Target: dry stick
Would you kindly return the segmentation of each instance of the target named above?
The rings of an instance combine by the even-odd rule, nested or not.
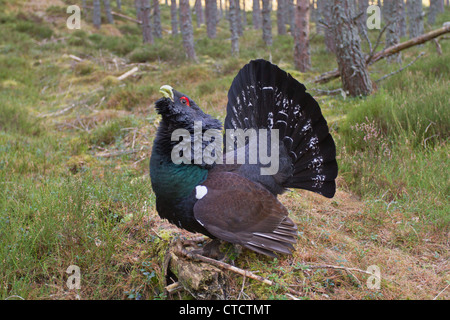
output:
[[[402,71],[413,64],[421,57],[425,54],[425,52],[421,52],[416,58],[405,66],[397,70],[385,75],[382,77],[374,81],[377,83],[385,79]]]
[[[118,77],[117,76],[117,80],[119,80],[120,81],[125,79],[135,73],[139,70],[138,67],[134,67],[134,68],[130,70]]]
[[[178,253],[188,258],[201,261],[218,267],[224,270],[228,270],[241,275],[261,282],[271,286],[279,285],[290,293],[297,296],[301,296],[301,293],[291,288],[282,286],[273,281],[257,275],[247,270],[241,269],[226,263],[213,259],[194,253],[190,252],[178,245],[177,248],[177,253]]]
[[[450,32],[450,23],[445,23],[443,27],[401,43],[387,48],[376,53],[372,56],[369,56],[370,60],[369,59],[370,65],[386,57],[394,54],[406,49],[426,42],[438,37],[439,36]],[[334,69],[323,74],[314,80],[315,83],[326,83],[336,78],[340,77],[340,73],[338,69]]]

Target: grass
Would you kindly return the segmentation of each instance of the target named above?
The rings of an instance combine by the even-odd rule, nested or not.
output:
[[[222,120],[225,116],[226,92],[235,74],[251,58],[270,58],[310,88],[313,77],[335,67],[334,56],[325,50],[322,35],[311,38],[313,71],[305,74],[294,71],[291,36],[275,36],[273,47],[265,48],[259,32],[248,27],[240,39],[240,57],[230,57],[229,29],[226,21],[219,22],[217,39],[207,39],[204,26],[195,30],[198,63],[188,62],[182,50],[181,38],[166,34],[152,46],[141,44],[140,30],[134,24],[116,19],[116,25],[95,30],[88,22],[79,30],[66,30],[64,8],[59,1],[51,1],[40,8],[44,15],[37,16],[20,1],[8,3],[8,10],[0,14],[0,201],[0,298],[17,296],[29,299],[95,299],[168,299],[193,298],[187,291],[168,295],[164,291],[164,256],[172,238],[188,235],[157,216],[148,170],[150,148],[159,121],[152,104],[159,97],[158,88],[163,84],[169,84],[191,96],[205,111]],[[448,108],[449,43],[441,41],[443,56],[438,56],[433,42],[402,52],[405,64],[424,50],[426,54],[408,69],[378,84],[377,92],[366,98],[316,96],[336,140],[340,170],[336,197],[329,200],[304,191],[290,192],[280,197],[300,229],[294,256],[274,260],[246,251],[235,257],[235,265],[301,291],[303,299],[432,299],[448,285],[449,176],[448,135],[450,122]],[[282,287],[270,287],[227,272],[227,297],[254,299],[289,299]],[[382,275],[381,290],[373,291],[366,287],[367,275],[311,265],[336,265],[366,270],[369,265],[379,265]],[[66,269],[75,264],[81,269],[81,290],[68,290]],[[370,67],[371,77],[375,80],[399,67],[382,61]],[[132,68],[137,62],[140,72],[122,82],[116,78]],[[125,14],[134,15],[133,6],[122,1]],[[439,17],[436,26],[449,18],[449,9]],[[438,295],[441,300],[450,298],[447,290]],[[169,17],[169,10],[162,4],[162,16]],[[81,63],[68,57],[71,53],[82,58]],[[374,42],[378,32],[372,31],[368,34]],[[168,19],[164,19],[164,29],[169,31]],[[335,80],[327,88],[340,86]]]

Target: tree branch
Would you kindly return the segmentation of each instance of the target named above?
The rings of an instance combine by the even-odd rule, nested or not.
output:
[[[442,35],[450,32],[450,23],[445,23],[443,27],[439,29],[434,30],[420,36],[413,38],[409,40],[387,48],[376,53],[370,56],[366,60],[366,64],[372,64],[382,59],[414,46],[419,45],[426,42],[438,37]],[[313,81],[316,83],[326,83],[332,80],[340,77],[340,73],[338,69],[334,69],[334,70],[324,73],[318,77]]]

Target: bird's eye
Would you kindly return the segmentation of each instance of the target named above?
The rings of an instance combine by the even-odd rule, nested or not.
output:
[[[183,96],[183,97],[180,98],[180,102],[185,105],[190,106],[190,104],[188,98],[187,98]]]

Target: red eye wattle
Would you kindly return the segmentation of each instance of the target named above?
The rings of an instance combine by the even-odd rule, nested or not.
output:
[[[183,96],[183,97],[180,98],[180,102],[188,106],[190,106],[190,104],[188,98],[187,98]]]

